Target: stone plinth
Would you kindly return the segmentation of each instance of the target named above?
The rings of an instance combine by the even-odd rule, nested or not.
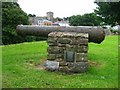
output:
[[[48,39],[47,41],[49,46],[47,50],[48,51],[47,60],[45,66],[46,64],[46,69],[54,71],[55,70],[66,72],[85,72],[87,70],[88,66],[88,52],[87,54],[88,50],[88,35],[87,33],[83,33],[67,32],[53,32],[48,35]]]

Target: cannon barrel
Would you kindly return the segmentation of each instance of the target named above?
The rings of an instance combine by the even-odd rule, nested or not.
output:
[[[104,28],[96,27],[97,28],[93,27],[89,28],[87,27],[73,26],[44,26],[30,25],[18,25],[16,29],[18,34],[21,35],[27,35],[42,36],[47,37],[49,33],[58,31],[63,32],[74,32],[83,33],[87,33],[89,34],[89,38],[88,41],[91,42],[98,43],[98,44],[102,42],[103,41],[105,37],[105,33],[103,29]]]

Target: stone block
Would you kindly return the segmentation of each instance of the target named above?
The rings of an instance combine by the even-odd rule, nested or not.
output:
[[[70,38],[74,38],[76,34],[75,32],[64,32],[63,35],[63,37]]]
[[[68,65],[70,73],[71,72],[80,73],[78,72],[83,72],[87,71],[88,67],[88,62],[77,62],[75,63],[69,63]]]
[[[88,49],[88,46],[77,46],[76,52],[81,53],[87,53]]]
[[[56,58],[56,54],[48,54],[47,56],[47,60],[55,60]]]
[[[81,37],[84,38],[88,39],[89,36],[88,33],[83,33],[85,34]]]
[[[71,45],[67,44],[66,47],[66,51],[71,51],[75,52],[77,47],[75,46],[77,45]]]
[[[76,41],[77,41],[77,45],[88,45],[88,39],[77,38]]]
[[[52,32],[48,34],[48,37],[53,37],[53,38],[57,37],[57,33],[59,32]]]
[[[67,48],[65,47],[59,47],[59,52],[63,54],[65,49]]]
[[[63,58],[56,58],[55,61],[60,62],[65,61]]]
[[[72,41],[68,38],[67,38],[61,37],[63,38],[58,38],[58,43],[64,44],[68,44]]]
[[[75,37],[85,38],[88,39],[88,33],[77,33]]]
[[[59,53],[60,54],[56,54],[56,58],[63,58],[65,56],[63,54]]]
[[[57,46],[57,42],[53,42],[55,43],[48,43],[49,46]]]
[[[66,47],[66,44],[57,43],[59,44],[56,44],[60,47]]]
[[[59,65],[62,66],[67,66],[68,65],[67,62],[63,61],[59,62]]]
[[[63,37],[63,32],[57,32],[56,35],[58,38]]]
[[[48,52],[49,53],[54,54],[63,53],[64,51],[62,47],[54,46],[49,46],[47,50]]]
[[[59,71],[65,72],[69,72],[69,70],[68,66],[60,66],[59,69]]]
[[[87,53],[75,53],[75,61],[78,62],[87,62],[88,61],[88,57]]]
[[[77,42],[75,37],[73,38],[71,38],[70,46],[71,45],[77,45]]]
[[[52,37],[48,37],[47,42],[49,43],[53,43],[57,42],[57,38],[55,37],[56,38]]]

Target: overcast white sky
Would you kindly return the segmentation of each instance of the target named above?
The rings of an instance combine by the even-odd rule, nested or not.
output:
[[[96,0],[18,0],[18,2],[23,11],[24,11],[28,14],[35,14],[37,16],[46,16],[46,12],[50,12],[48,11],[54,12],[54,17],[61,17],[59,18],[68,17],[74,15],[79,15],[77,14],[83,15],[85,13],[90,13],[94,11],[94,9],[98,6],[93,2]]]

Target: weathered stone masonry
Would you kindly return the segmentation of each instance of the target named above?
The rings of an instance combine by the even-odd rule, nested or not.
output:
[[[48,54],[46,64],[46,68],[50,70],[56,70],[66,72],[85,72],[87,70],[88,66],[88,52],[87,54],[88,50],[88,33],[84,33],[68,32],[51,32],[48,36],[48,46],[49,44],[48,50],[47,48]]]

